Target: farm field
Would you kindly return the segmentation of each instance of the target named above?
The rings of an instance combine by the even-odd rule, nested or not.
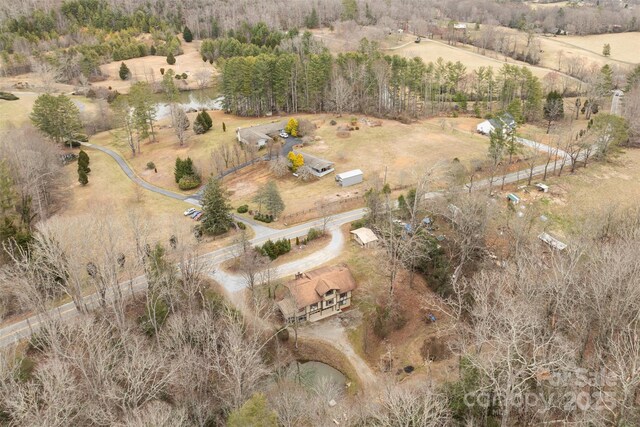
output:
[[[597,55],[601,55],[604,44],[608,43],[611,47],[611,56],[606,60],[611,60],[627,62],[634,64],[640,63],[640,59],[637,48],[640,44],[640,32],[628,32],[624,33],[606,34],[578,36],[566,36],[558,37],[557,41],[575,46],[582,49],[592,52]]]
[[[468,70],[473,70],[483,67],[492,67],[497,70],[505,64],[524,66],[530,69],[536,77],[543,78],[550,71],[540,67],[535,67],[523,62],[514,60],[510,58],[505,59],[503,56],[497,57],[487,56],[474,52],[474,48],[460,44],[453,47],[442,41],[424,39],[419,43],[414,43],[415,37],[407,35],[402,40],[403,46],[396,49],[389,49],[384,52],[391,54],[398,54],[409,58],[418,57],[422,58],[426,62],[434,62],[440,57],[446,61],[450,61],[454,62],[459,61],[465,65]]]

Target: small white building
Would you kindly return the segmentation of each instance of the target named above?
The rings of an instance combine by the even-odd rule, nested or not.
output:
[[[488,135],[492,132],[500,129],[504,132],[508,132],[514,130],[517,125],[512,115],[508,113],[505,113],[500,116],[492,119],[486,120],[478,124],[476,128],[477,132],[484,135]]]
[[[549,191],[549,187],[545,184],[541,183],[537,183],[539,184],[536,184],[536,188],[540,191],[545,193]]]
[[[375,245],[378,239],[374,232],[370,228],[362,227],[357,229],[350,232],[354,240],[361,246],[367,248]]]
[[[336,175],[336,181],[340,186],[345,187],[357,184],[363,182],[363,172],[359,169],[341,173]]]

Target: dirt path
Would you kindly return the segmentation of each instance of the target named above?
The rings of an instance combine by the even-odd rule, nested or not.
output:
[[[301,327],[298,332],[299,336],[303,338],[311,338],[319,340],[336,348],[347,358],[357,372],[364,391],[369,394],[375,389],[379,382],[379,378],[365,361],[356,353],[347,336],[345,324],[349,323],[357,313],[352,311],[318,322],[310,323]]]

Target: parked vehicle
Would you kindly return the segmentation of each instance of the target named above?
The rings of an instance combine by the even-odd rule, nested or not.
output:
[[[289,136],[288,132],[287,134],[283,129],[281,132],[280,130],[279,136],[282,138],[288,138]]]
[[[192,214],[196,211],[196,209],[192,207],[193,208],[189,208],[185,211],[184,212],[184,216],[188,216]]]
[[[195,220],[199,221],[203,215],[203,212],[199,212],[194,218]]]
[[[201,211],[194,211],[191,215],[190,213],[190,217],[194,219],[195,219],[196,215],[199,215],[197,214],[201,213]]]

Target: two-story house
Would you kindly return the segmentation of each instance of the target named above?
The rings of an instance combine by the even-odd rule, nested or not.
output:
[[[331,267],[325,267],[305,273],[298,274],[294,280],[285,285],[287,293],[278,305],[286,321],[292,323],[296,321],[314,321],[322,319],[338,313],[350,306],[351,302],[352,291],[356,288],[356,282],[348,268],[343,265]]]

